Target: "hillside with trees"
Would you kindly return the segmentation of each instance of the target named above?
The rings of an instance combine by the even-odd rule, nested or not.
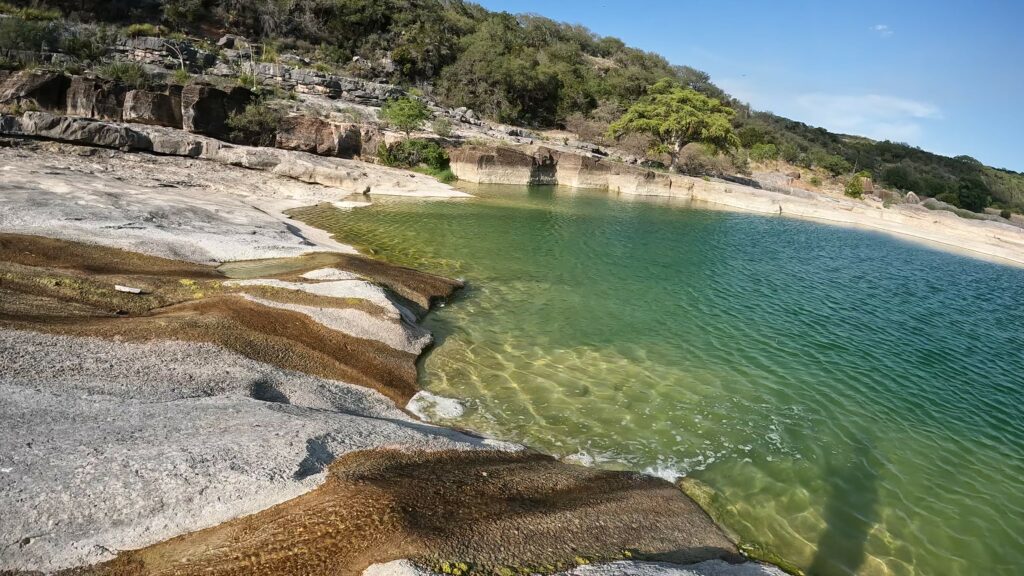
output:
[[[630,47],[617,38],[600,36],[581,26],[556,22],[543,16],[494,13],[472,3],[455,0],[34,0],[0,4],[0,66],[11,68],[21,64],[3,56],[7,51],[55,49],[84,57],[114,29],[144,25],[161,34],[183,34],[213,40],[226,33],[238,34],[261,44],[265,61],[284,51],[307,59],[319,70],[414,88],[447,106],[468,108],[491,120],[528,127],[567,129],[599,144],[622,146],[639,155],[651,150],[651,163],[666,162],[685,170],[688,163],[679,161],[651,131],[636,130],[616,143],[614,125],[662,79],[695,92],[732,110],[730,123],[737,139],[728,154],[741,173],[748,159],[763,163],[776,160],[842,177],[868,172],[873,180],[892,188],[938,198],[953,205],[977,211],[989,206],[1024,211],[1024,174],[988,167],[968,156],[944,157],[905,144],[837,134],[753,109],[718,88],[705,73],[688,66],[671,64],[662,56]],[[67,34],[62,21],[93,23],[91,35]]]

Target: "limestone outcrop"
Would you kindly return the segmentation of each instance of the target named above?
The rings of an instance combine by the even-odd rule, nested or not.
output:
[[[235,87],[229,92],[207,85],[191,84],[182,89],[181,98],[182,126],[185,130],[227,140],[229,130],[226,123],[231,114],[243,111],[253,96],[250,90],[240,87]]]
[[[0,104],[23,109],[41,110],[63,115],[180,128],[221,139],[228,139],[229,131],[226,123],[231,114],[242,111],[252,101],[253,93],[242,87],[235,87],[228,91],[202,84],[191,84],[184,87],[172,85],[147,89],[134,89],[116,82],[80,76],[69,77],[60,72],[41,71],[23,71],[0,78]]]
[[[350,123],[337,123],[314,117],[297,115],[286,117],[281,123],[276,138],[275,146],[282,149],[303,151],[318,155],[351,158],[366,155],[372,156],[376,149],[372,144],[380,140],[380,132],[371,127]],[[372,146],[368,147],[363,145],[365,132],[366,141]]]
[[[125,96],[122,118],[125,122],[129,122],[178,128],[182,128],[182,111],[180,95],[175,95],[144,90],[130,90]]]
[[[556,170],[557,160],[552,151],[542,147],[530,150],[496,146],[467,146],[450,151],[450,163],[452,171],[462,180],[476,183],[524,185],[550,185],[557,184]]]
[[[79,76],[74,76],[70,79],[65,100],[65,110],[68,115],[116,121],[121,121],[127,88],[117,83]]]
[[[128,126],[121,124],[55,115],[44,112],[26,112],[20,116],[0,115],[0,134],[14,136],[41,138],[78,144],[126,150],[152,151],[152,143],[146,134]]]
[[[6,77],[0,85],[0,104],[10,104],[25,105],[40,109],[54,109],[64,105],[64,97],[69,83],[68,78],[61,73],[53,72],[39,72],[24,70]]]
[[[213,138],[167,127],[141,124],[126,124],[82,118],[78,118],[33,111],[16,115],[0,115],[0,135],[45,139],[81,145],[204,159],[220,163],[268,172],[301,181],[339,189],[345,193],[363,194],[372,192],[383,194],[449,197],[466,195],[431,177],[393,168],[372,165],[348,159],[325,157],[303,151],[235,145]]]
[[[452,170],[460,180],[485,184],[532,185],[560,185],[578,188],[604,189],[627,194],[658,195],[672,195],[673,177],[667,174],[611,161],[598,156],[577,154],[543,147],[467,146],[450,151]]]

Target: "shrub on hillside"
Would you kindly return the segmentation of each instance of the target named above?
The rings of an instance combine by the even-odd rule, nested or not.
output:
[[[694,176],[717,176],[727,173],[732,166],[727,159],[708,150],[705,146],[698,144],[690,144],[683,148],[679,156],[677,167],[680,172]]]
[[[861,175],[857,174],[852,177],[847,183],[844,190],[845,195],[852,198],[862,198],[864,190],[863,179]]]
[[[108,50],[117,40],[117,34],[115,30],[106,26],[92,26],[80,25],[64,36],[61,42],[61,50],[65,53],[85,62],[98,62],[106,55]]]
[[[784,143],[779,148],[779,154],[782,159],[783,160],[790,163],[796,163],[801,155],[801,151],[796,145],[789,143]]]
[[[97,73],[102,77],[111,80],[119,82],[138,89],[143,89],[150,86],[152,79],[141,63],[126,61],[113,61],[102,66],[97,69]]]
[[[739,174],[747,176],[751,175],[750,166],[750,156],[746,151],[741,149],[733,153],[728,156],[730,162],[732,166],[733,171]]]
[[[179,28],[186,28],[191,26],[200,21],[206,14],[206,9],[204,5],[204,0],[163,0],[163,16],[166,21]]]
[[[759,143],[752,146],[749,153],[750,159],[756,162],[762,162],[771,161],[777,159],[779,154],[777,147],[771,143]]]
[[[232,113],[227,120],[227,125],[230,130],[229,135],[232,141],[245,144],[259,146],[273,146],[283,117],[281,112],[269,106],[264,102],[255,102],[250,104],[241,112]]]
[[[959,202],[958,206],[973,212],[981,212],[989,205],[991,198],[989,189],[985,182],[975,176],[961,179],[956,194]]]
[[[423,140],[410,139],[388,146],[382,144],[378,150],[378,158],[384,165],[407,168],[423,165],[435,170],[443,170],[449,166],[449,158],[447,152],[436,143]]]
[[[452,125],[451,121],[445,118],[437,118],[431,125],[433,131],[440,137],[447,138],[452,135]]]
[[[51,51],[58,48],[60,40],[59,28],[53,22],[43,21],[33,21],[15,17],[0,18],[0,49],[7,50],[40,52],[41,51]]]
[[[262,45],[260,53],[259,61],[265,63],[275,63],[279,60],[280,56],[279,50],[277,44],[273,42],[267,42]]]
[[[423,140],[410,139],[388,146],[381,144],[378,149],[378,158],[383,165],[405,168],[431,175],[443,182],[448,183],[455,181],[456,177],[449,167],[449,158],[447,152],[436,143]]]
[[[835,154],[817,153],[810,158],[815,165],[824,169],[834,176],[849,172],[852,168],[851,164],[841,156]]]
[[[0,14],[7,14],[12,17],[27,21],[51,21],[59,19],[61,15],[60,11],[51,9],[32,7],[25,7],[19,8],[8,3],[0,3]]]
[[[960,207],[960,202],[959,198],[957,194],[953,192],[945,192],[935,196],[935,199],[955,207]]]
[[[159,36],[161,32],[160,27],[147,23],[136,23],[128,26],[124,29],[124,34],[132,38],[148,36]]]
[[[1009,220],[1012,216],[1012,212],[1008,209],[1002,209],[1000,212],[1000,216],[1005,219]]]
[[[169,83],[183,86],[188,84],[191,80],[192,76],[188,71],[177,67],[170,75],[168,79]]]

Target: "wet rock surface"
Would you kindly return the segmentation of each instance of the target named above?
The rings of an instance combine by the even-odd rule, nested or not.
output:
[[[543,571],[574,565],[579,556],[596,560],[622,556],[623,551],[686,564],[710,559],[743,560],[731,542],[697,506],[666,481],[635,473],[606,471],[564,464],[539,454],[484,451],[403,452],[378,450],[348,454],[329,466],[326,482],[314,491],[254,515],[128,553],[91,571],[97,574],[269,573],[282,574],[357,574],[372,564],[410,557],[430,566],[460,562],[480,573],[499,573],[511,566]]]

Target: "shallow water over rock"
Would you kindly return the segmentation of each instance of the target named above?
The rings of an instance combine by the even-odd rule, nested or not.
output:
[[[644,470],[666,476],[687,475],[713,490],[706,502],[714,515],[746,542],[763,547],[816,574],[1010,574],[1024,565],[1024,280],[1024,270],[948,254],[883,235],[796,220],[705,210],[668,202],[627,201],[596,194],[546,188],[479,187],[476,199],[439,202],[377,198],[373,206],[350,211],[321,207],[296,214],[385,259],[467,280],[467,290],[426,321],[439,343],[424,363],[423,387],[435,394],[460,399],[466,410],[450,423],[606,467]]]

